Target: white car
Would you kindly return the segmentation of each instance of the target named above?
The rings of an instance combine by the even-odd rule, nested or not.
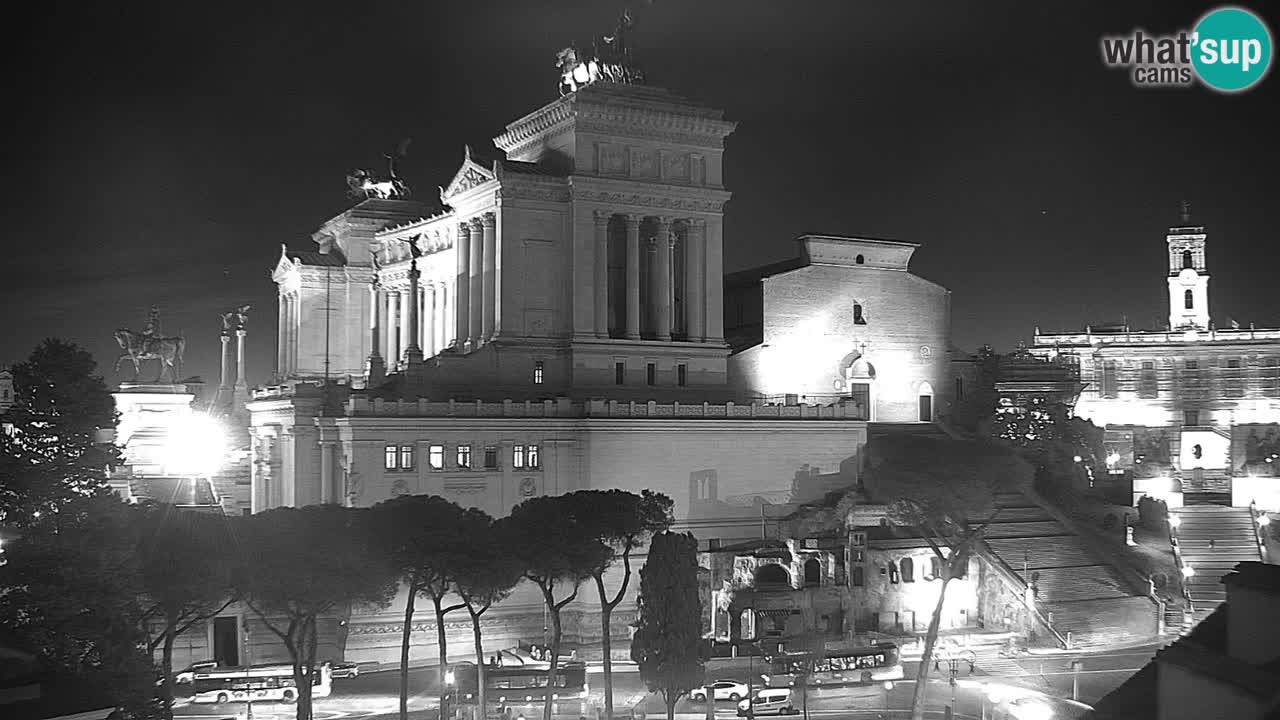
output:
[[[710,694],[715,701],[728,700],[735,703],[749,696],[748,686],[744,683],[732,680],[720,680],[701,688],[695,689],[691,694],[691,699],[696,702],[705,702]]]

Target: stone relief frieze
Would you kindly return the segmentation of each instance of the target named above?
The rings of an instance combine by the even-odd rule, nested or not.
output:
[[[652,178],[657,177],[657,168],[654,157],[654,151],[643,149],[632,149],[631,154],[631,177]]]
[[[665,152],[662,154],[663,160],[662,178],[668,180],[676,180],[685,181],[689,180],[689,155],[685,153],[679,153]]]
[[[698,212],[721,213],[725,204],[724,200],[683,197],[658,197],[636,193],[629,193],[598,191],[575,188],[572,196],[579,201],[596,202],[612,205],[622,205]]]
[[[622,174],[626,172],[624,149],[615,145],[601,145],[599,152],[599,172],[603,174]]]

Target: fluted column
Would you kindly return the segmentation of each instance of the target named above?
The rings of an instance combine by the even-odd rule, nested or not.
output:
[[[484,261],[483,222],[479,217],[470,220],[471,232],[467,310],[469,319],[468,323],[469,331],[467,336],[468,348],[472,351],[478,349],[483,331],[484,279],[483,275]]]
[[[297,371],[298,365],[298,348],[300,317],[298,297],[295,293],[290,293],[287,298],[288,303],[287,337],[288,371],[292,373]]]
[[[217,397],[217,403],[226,403],[231,394],[230,377],[230,353],[229,349],[230,337],[228,331],[224,330],[220,335],[221,347],[221,377]]]
[[[376,280],[370,284],[370,351],[366,368],[366,385],[371,386],[380,385],[385,378],[385,363],[379,348],[380,343],[381,299]]]
[[[423,354],[421,349],[419,332],[420,328],[420,304],[419,281],[420,273],[416,266],[416,259],[412,259],[410,264],[409,277],[409,286],[404,290],[403,303],[408,307],[403,319],[404,359],[405,366],[419,364],[423,361]]]
[[[640,246],[639,233],[640,217],[633,214],[624,215],[626,232],[626,338],[636,340],[640,339]]]
[[[594,219],[594,333],[597,338],[607,338],[609,334],[608,279],[609,246],[608,237],[608,226],[610,215],[607,211],[596,210],[593,215]]]
[[[483,289],[482,323],[480,341],[485,344],[493,337],[497,312],[497,301],[496,290],[497,276],[496,221],[495,213],[484,213],[481,218],[483,237],[482,261]]]
[[[277,374],[282,378],[287,370],[287,303],[286,296],[282,293],[278,295],[278,329],[277,336],[278,340],[277,359]]]
[[[247,331],[242,325],[236,329],[237,343],[237,350],[236,355],[237,359],[235,388],[237,395],[243,398],[247,398],[246,363],[246,337]]]
[[[672,243],[671,230],[671,217],[658,217],[658,229],[654,244],[656,256],[653,271],[652,286],[656,336],[659,341],[671,341],[671,313],[672,299],[671,266]]]
[[[705,326],[704,322],[706,310],[705,289],[705,247],[706,221],[699,218],[691,221],[688,226],[686,253],[685,257],[686,291],[684,305],[686,316],[686,326],[688,338],[691,342],[703,342],[705,338]]]
[[[438,351],[436,316],[436,283],[430,283],[423,290],[423,311],[424,325],[423,334],[424,356],[429,357],[434,357]]]
[[[393,299],[394,293],[389,289],[384,287],[380,290],[382,321],[380,331],[381,335],[382,351],[388,371],[394,367],[396,359],[395,354],[395,319],[393,315]]]
[[[402,323],[401,292],[397,290],[388,290],[389,307],[389,324],[388,333],[390,345],[388,355],[389,368],[398,367],[401,356],[402,340]]]
[[[455,319],[455,346],[459,352],[465,351],[467,341],[470,335],[470,318],[468,304],[470,293],[470,257],[471,235],[470,226],[466,223],[460,223],[457,227],[457,240],[455,244],[456,274],[455,293],[453,299],[453,312]]]
[[[705,259],[706,305],[706,342],[724,344],[723,277],[722,229],[722,219],[717,217],[707,222]]]
[[[456,326],[454,306],[456,302],[454,296],[456,285],[452,282],[444,282],[442,286],[440,295],[438,299],[440,335],[441,341],[439,348],[443,351],[446,346],[451,346],[455,344],[455,338]]]

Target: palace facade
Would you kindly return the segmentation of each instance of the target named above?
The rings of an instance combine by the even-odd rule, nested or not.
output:
[[[1255,501],[1272,509],[1280,507],[1280,482],[1272,461],[1280,455],[1280,329],[1243,328],[1231,321],[1228,328],[1216,327],[1210,316],[1205,227],[1192,224],[1185,208],[1180,223],[1169,228],[1166,236],[1169,327],[1161,330],[1132,330],[1127,326],[1087,327],[1084,332],[1045,334],[1037,328],[1031,352],[1041,357],[1074,365],[1085,386],[1074,409],[1077,415],[1105,428],[1112,470],[1133,472],[1135,499],[1146,494],[1174,504],[1206,502],[1245,505]]]
[[[404,198],[365,199],[321,225],[308,252],[284,249],[272,275],[279,288],[278,383],[254,390],[248,407],[253,440],[252,511],[325,502],[367,506],[403,494],[432,493],[501,517],[526,498],[585,489],[653,489],[673,497],[678,528],[693,531],[705,544],[760,538],[762,519],[782,517],[800,504],[855,484],[868,421],[928,422],[949,403],[949,291],[909,273],[912,243],[817,235],[801,236],[798,260],[726,279],[723,213],[730,196],[721,174],[725,139],[735,127],[721,112],[659,88],[596,82],[569,94],[514,122],[494,142],[503,156],[489,160],[466,148],[458,172],[442,190],[440,211]],[[403,597],[384,612],[355,614],[330,632],[325,645],[357,661],[397,658]],[[538,594],[519,592],[487,616],[486,641],[496,648],[543,638],[543,618]],[[589,642],[601,635],[595,603],[585,594],[566,610],[566,639]],[[423,618],[414,633],[414,657],[435,657],[433,619]],[[625,641],[634,612],[615,612],[613,633]],[[460,617],[447,629],[466,645],[470,623]]]

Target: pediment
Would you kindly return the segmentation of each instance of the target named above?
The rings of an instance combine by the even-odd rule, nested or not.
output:
[[[463,162],[451,182],[441,190],[441,200],[447,204],[447,201],[455,196],[466,192],[478,186],[496,180],[493,170],[485,167],[474,159],[471,150],[468,145],[465,149]]]
[[[277,283],[281,283],[292,274],[296,272],[295,262],[288,256],[287,245],[281,244],[281,255],[272,273],[272,279]]]

